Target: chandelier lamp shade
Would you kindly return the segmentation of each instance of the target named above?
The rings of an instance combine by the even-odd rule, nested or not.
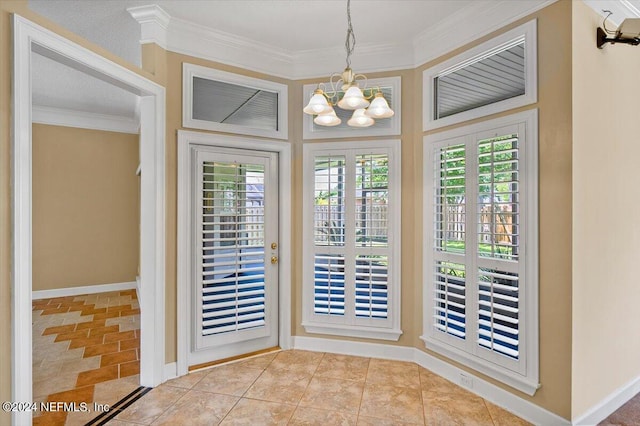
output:
[[[376,119],[388,118],[393,116],[394,112],[389,106],[380,87],[366,88],[367,77],[361,74],[356,74],[352,71],[350,58],[355,46],[355,37],[352,26],[350,10],[350,0],[347,0],[347,10],[348,26],[345,44],[346,56],[346,67],[341,74],[335,73],[330,76],[330,90],[326,89],[325,84],[320,82],[307,105],[303,110],[304,113],[315,116],[314,123],[323,126],[335,126],[341,124],[341,119],[336,115],[334,107],[338,107],[344,110],[354,110],[353,116],[346,122],[351,127],[368,127],[374,124]],[[364,84],[361,90],[358,82]]]

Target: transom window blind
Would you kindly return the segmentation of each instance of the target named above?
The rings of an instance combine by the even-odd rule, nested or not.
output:
[[[265,305],[264,188],[264,165],[209,162],[205,161],[202,166],[201,194],[202,198],[201,225],[202,323],[202,336],[221,334],[265,326]]]

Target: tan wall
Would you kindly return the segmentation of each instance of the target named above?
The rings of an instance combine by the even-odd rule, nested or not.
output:
[[[638,306],[640,295],[637,272],[640,231],[637,220],[640,216],[640,201],[638,194],[640,179],[637,162],[640,157],[640,118],[637,107],[640,96],[640,53],[638,47],[608,44],[602,50],[596,49],[595,30],[601,23],[602,18],[581,2],[573,2],[573,140],[573,248],[573,333],[572,414],[575,419],[618,389],[640,376],[640,310]]]
[[[538,49],[538,104],[509,112],[538,107],[539,111],[539,252],[540,379],[541,387],[532,398],[485,376],[480,375],[492,383],[567,419],[571,416],[571,231],[571,151],[572,147],[571,116],[571,0],[560,0],[550,6],[431,63],[426,64],[417,70],[420,79],[424,70],[486,40],[537,17]],[[422,103],[416,108],[415,121],[422,122]],[[422,248],[418,241],[415,248],[416,258],[421,260]],[[422,159],[422,146],[416,148],[416,162]],[[415,204],[421,207],[421,191]],[[418,218],[416,218],[416,229],[422,229]],[[418,343],[417,347],[424,349],[424,344]],[[421,269],[415,276],[422,277]]]
[[[139,247],[138,179],[135,173],[139,160],[137,135],[67,127],[34,124],[32,136],[33,151],[32,198],[33,251],[32,256],[33,290],[47,290],[81,286],[136,281]]]

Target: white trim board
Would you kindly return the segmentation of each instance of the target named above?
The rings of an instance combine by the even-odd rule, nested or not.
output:
[[[573,420],[572,424],[579,426],[589,426],[598,424],[640,392],[640,375],[626,384],[619,388],[603,399],[584,413]]]
[[[493,403],[500,406],[534,424],[560,426],[571,425],[569,421],[511,393],[463,370],[413,347],[398,346],[383,344],[357,342],[299,336],[293,336],[293,348],[304,350],[389,359],[403,361],[414,362]],[[463,386],[460,382],[461,373],[472,380],[473,388]]]
[[[140,104],[140,156],[142,169],[140,199],[140,276],[141,334],[140,385],[153,387],[162,383],[165,351],[165,163],[165,88],[126,68],[109,60],[104,57],[18,15],[12,14],[13,33],[12,106],[12,182],[12,291],[11,311],[12,323],[11,350],[12,375],[11,384],[13,401],[32,401],[32,255],[32,78],[31,54],[35,52],[139,96]],[[32,411],[12,412],[12,424],[31,424]]]
[[[344,47],[336,47],[295,52],[216,30],[171,16],[157,5],[128,8],[128,13],[141,24],[141,44],[155,43],[169,51],[201,58],[271,75],[295,80],[325,76],[343,69]],[[368,44],[357,47],[358,72],[365,73],[415,68],[548,6],[557,0],[530,0],[524,1],[500,0],[488,7],[485,2],[475,2],[439,23],[425,30],[412,40],[396,43]]]
[[[68,109],[53,107],[49,107],[34,105],[32,109],[32,122],[49,125],[61,126],[114,132],[134,134],[138,134],[140,125],[138,119],[120,116],[93,113]]]
[[[136,281],[124,282],[118,283],[102,284],[54,289],[46,290],[32,291],[32,299],[34,300],[58,297],[75,296],[87,294],[105,293],[109,292],[126,290],[137,289]]]

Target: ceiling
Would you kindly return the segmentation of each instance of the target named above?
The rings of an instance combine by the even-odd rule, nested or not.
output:
[[[344,63],[344,46],[347,24],[345,0],[71,0],[29,0],[29,6],[32,10],[134,64],[140,65],[141,25],[127,12],[128,8],[156,4],[170,16],[171,24],[180,24],[182,29],[191,27],[214,32],[225,37],[226,43],[235,42],[268,53],[276,52],[288,58],[331,57],[332,64],[337,63],[335,71]],[[389,50],[400,50],[405,46],[418,51],[416,40],[438,37],[440,32],[455,33],[473,25],[473,17],[481,13],[498,13],[516,3],[542,4],[543,0],[425,0],[351,0],[351,14],[357,42],[354,54],[354,69],[358,70],[359,53],[368,52],[373,56],[381,46],[387,46]],[[100,92],[109,89],[104,87],[92,89],[91,79],[75,71],[38,60],[36,64],[38,73],[34,73],[34,104],[40,102],[49,107],[57,103],[67,108],[82,108],[86,111],[124,116],[134,114],[135,101],[125,93],[100,96]],[[640,0],[620,0],[612,1],[584,0],[596,10],[612,4],[616,7],[625,2],[640,10]],[[80,83],[83,90],[73,90]]]

